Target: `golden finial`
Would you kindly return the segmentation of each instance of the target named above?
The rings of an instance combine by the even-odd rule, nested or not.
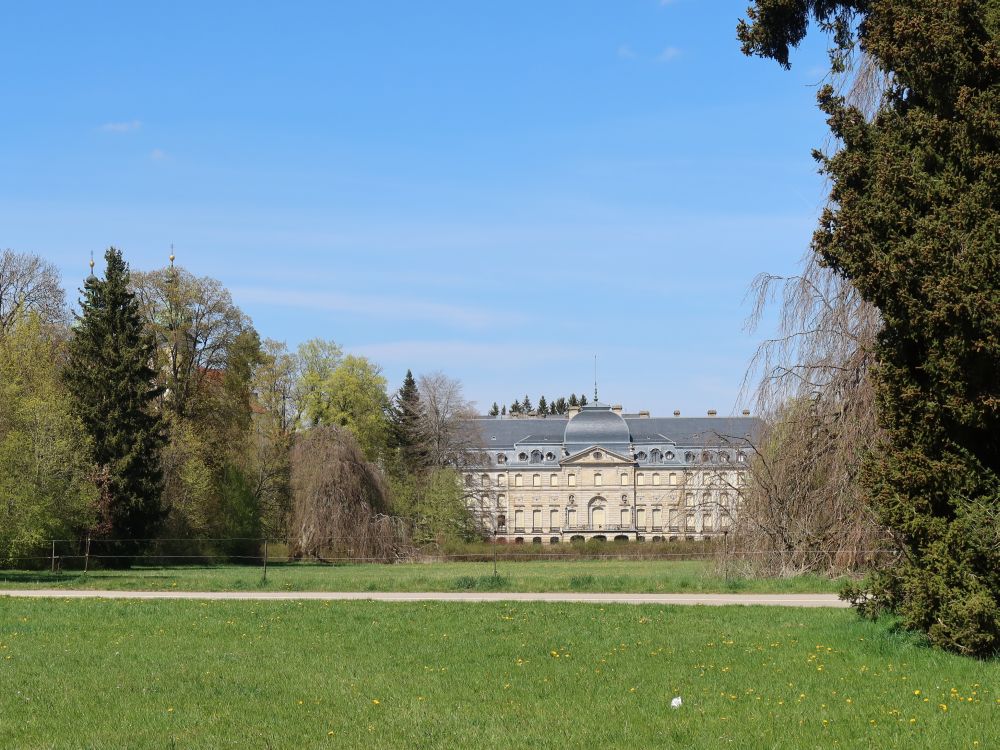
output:
[[[89,265],[92,275],[95,264],[95,263],[93,255],[93,251],[91,251]]]
[[[171,243],[170,250],[171,248],[171,252],[169,256],[169,261],[172,268],[175,260],[174,247],[173,243]]]

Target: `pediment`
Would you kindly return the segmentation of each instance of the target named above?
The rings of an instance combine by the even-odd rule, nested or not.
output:
[[[585,449],[563,459],[560,463],[562,466],[597,465],[612,465],[627,464],[631,465],[635,463],[634,459],[606,449],[600,446],[592,446]]]

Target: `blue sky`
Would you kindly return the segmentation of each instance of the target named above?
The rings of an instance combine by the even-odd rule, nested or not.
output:
[[[0,247],[41,254],[58,264],[73,298],[91,252],[118,245],[137,270],[163,266],[173,242],[181,266],[223,280],[263,336],[297,342],[320,335],[379,362],[394,388],[406,371],[445,370],[483,407],[528,393],[552,395],[592,388],[593,355],[598,354],[602,399],[657,413],[740,410],[739,385],[758,338],[744,331],[746,289],[757,272],[794,273],[824,200],[825,186],[809,154],[826,143],[826,127],[814,101],[826,57],[821,37],[808,39],[787,73],[771,62],[742,57],[734,30],[748,0],[654,0],[374,3],[341,1],[312,3],[9,3],[2,28],[4,71],[0,76]]]

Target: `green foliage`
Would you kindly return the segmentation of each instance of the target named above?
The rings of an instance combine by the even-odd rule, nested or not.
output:
[[[759,0],[740,32],[745,51],[770,56],[787,66],[789,49],[803,38],[809,14],[829,24],[841,53],[852,48],[845,21],[858,12],[857,35],[865,51],[889,78],[881,105],[871,119],[828,86],[819,91],[819,103],[841,148],[831,156],[815,154],[832,185],[830,204],[823,214],[812,244],[824,263],[847,278],[880,311],[884,325],[877,343],[875,381],[878,416],[889,440],[866,467],[864,480],[883,521],[901,545],[901,562],[875,576],[865,610],[888,608],[900,613],[906,626],[925,631],[937,646],[984,657],[1000,651],[1000,395],[1000,12],[995,1],[858,2]]]
[[[409,477],[392,482],[391,486],[395,511],[409,517],[413,524],[412,541],[419,545],[434,543],[440,545],[461,541],[471,541],[479,537],[463,491],[460,476],[453,468],[435,468],[422,475]]]
[[[88,457],[89,439],[80,422],[72,414],[71,402],[59,377],[59,362],[64,353],[64,345],[53,328],[43,325],[37,314],[8,319],[7,335],[0,339],[0,560],[36,554],[47,546],[47,540],[72,538],[94,524],[98,495],[95,469]]]
[[[500,409],[499,405],[494,401],[487,415],[495,417],[500,414]]]
[[[157,373],[149,365],[155,360],[156,347],[152,336],[145,330],[138,303],[129,287],[129,270],[119,251],[111,247],[105,255],[107,265],[104,279],[90,277],[86,280],[77,320],[69,346],[65,380],[72,397],[73,409],[91,439],[89,443],[91,458],[107,475],[108,499],[104,521],[109,525],[109,535],[118,540],[147,539],[158,533],[165,515],[161,502],[162,480],[160,453],[165,437],[160,415],[151,407],[163,391],[155,383]],[[129,554],[142,548],[142,544],[122,543],[119,553]]]
[[[549,404],[544,395],[539,397],[537,407],[537,413],[542,416],[549,414]]]

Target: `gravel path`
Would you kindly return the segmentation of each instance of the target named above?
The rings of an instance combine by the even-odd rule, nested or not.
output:
[[[400,592],[258,592],[251,591],[225,592],[76,590],[44,589],[21,589],[17,590],[0,590],[0,597],[54,598],[159,599],[238,600],[270,601],[307,600],[331,601],[352,600],[403,602],[439,601],[458,602],[545,602],[698,605],[754,605],[804,607],[830,607],[841,608],[849,606],[834,594],[633,594],[623,593],[580,593],[558,592],[549,593],[459,592],[430,592],[422,593]]]

